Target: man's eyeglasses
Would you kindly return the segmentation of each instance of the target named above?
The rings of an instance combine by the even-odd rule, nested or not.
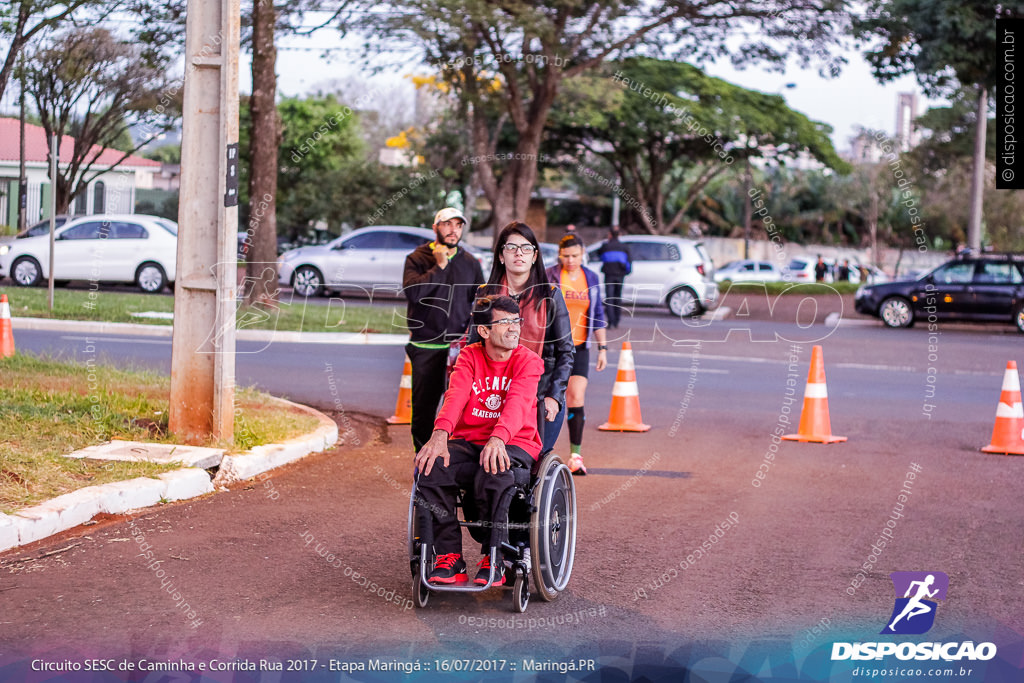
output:
[[[493,321],[489,324],[490,326],[501,325],[520,325],[524,322],[522,317],[517,317],[515,318],[507,318]]]
[[[525,244],[505,243],[502,248],[507,253],[511,254],[518,250],[525,255],[532,255],[537,249],[531,244]]]

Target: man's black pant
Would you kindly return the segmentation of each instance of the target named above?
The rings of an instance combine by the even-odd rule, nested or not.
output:
[[[610,327],[618,327],[620,319],[621,309],[621,300],[624,277],[618,277],[605,275],[605,310],[608,323]]]
[[[442,459],[436,459],[429,475],[419,474],[417,485],[417,503],[420,516],[433,519],[434,548],[437,555],[462,552],[462,537],[455,507],[456,496],[460,488],[465,489],[468,495],[473,495],[481,521],[505,523],[497,515],[497,510],[502,494],[514,484],[514,475],[510,468],[495,474],[487,473],[480,464],[479,459],[483,446],[470,443],[462,439],[452,439],[447,442],[450,455],[449,465],[445,467]],[[525,450],[516,446],[505,446],[513,466],[532,467],[534,460]],[[507,539],[507,530],[504,530],[499,542]]]
[[[411,368],[411,429],[415,452],[419,451],[431,437],[439,403],[445,391],[447,362],[449,351],[448,347],[438,349],[417,347],[410,343],[406,345],[406,352],[410,360]]]

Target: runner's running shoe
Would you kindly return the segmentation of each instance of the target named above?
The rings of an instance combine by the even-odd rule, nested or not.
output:
[[[585,476],[587,473],[582,456],[574,453],[570,458],[567,465],[573,475],[580,476]]]

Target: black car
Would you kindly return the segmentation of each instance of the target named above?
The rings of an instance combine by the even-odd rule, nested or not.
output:
[[[855,307],[858,313],[879,317],[888,327],[911,327],[916,320],[929,321],[935,319],[1002,322],[1015,324],[1019,332],[1024,332],[1024,256],[1004,254],[981,254],[957,258],[930,271],[914,281],[901,281],[862,287],[856,292]]]

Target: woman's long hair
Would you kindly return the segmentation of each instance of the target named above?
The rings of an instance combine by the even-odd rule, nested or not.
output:
[[[489,293],[498,289],[506,275],[506,268],[500,257],[504,254],[503,250],[509,236],[513,234],[518,234],[534,246],[537,258],[532,267],[522,295],[519,299],[522,306],[531,303],[536,310],[540,307],[542,298],[549,288],[548,282],[538,241],[532,229],[523,222],[513,221],[504,227],[500,233],[495,247],[493,261],[489,279],[486,288]]]

